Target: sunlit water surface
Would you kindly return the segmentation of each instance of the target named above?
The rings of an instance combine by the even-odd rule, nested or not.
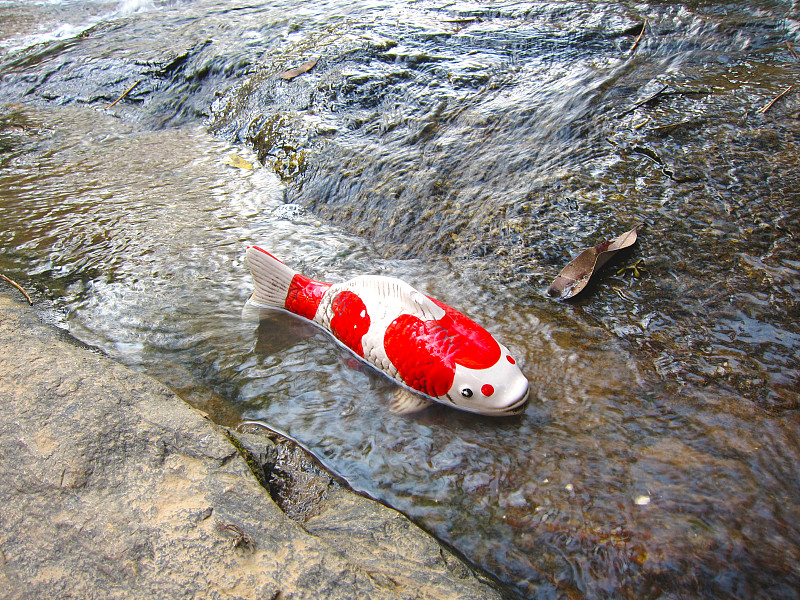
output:
[[[224,425],[257,419],[299,440],[353,486],[400,509],[525,597],[796,597],[800,556],[797,414],[792,411],[771,414],[729,387],[673,377],[681,358],[665,351],[663,358],[639,338],[674,318],[644,305],[639,280],[613,271],[598,312],[589,302],[565,305],[547,299],[540,290],[502,284],[468,261],[431,255],[410,259],[388,259],[384,248],[330,225],[297,205],[286,203],[284,183],[245,150],[210,136],[200,124],[152,131],[93,107],[13,107],[4,131],[16,140],[0,164],[0,269],[35,288],[47,318],[122,362],[156,376]],[[246,245],[256,242],[310,277],[333,282],[368,272],[397,276],[476,319],[509,347],[532,383],[533,401],[521,417],[491,420],[436,407],[413,417],[389,411],[394,385],[352,357],[321,330],[280,312],[257,324],[240,318],[252,285],[242,256]],[[757,318],[730,308],[716,326],[719,344],[739,356],[739,337],[776,345],[775,363],[797,368],[787,357],[798,344],[797,330],[772,329]],[[90,4],[89,15],[66,11],[77,28],[115,10],[148,10],[148,3]],[[233,152],[254,163],[253,171],[227,165]],[[7,47],[25,47],[25,35],[45,35],[29,25]],[[308,18],[323,20],[325,5],[307,5]],[[784,372],[787,390],[797,380]],[[606,318],[615,309],[625,316]]]

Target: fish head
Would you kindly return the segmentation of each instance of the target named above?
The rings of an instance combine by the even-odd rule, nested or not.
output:
[[[501,351],[500,358],[492,365],[486,368],[471,368],[457,363],[452,385],[442,402],[451,403],[462,410],[485,415],[500,416],[517,414],[523,411],[527,405],[529,394],[529,382],[518,366],[506,347],[499,344]]]
[[[397,378],[406,385],[444,404],[475,413],[498,416],[515,414],[524,411],[528,397],[528,381],[505,346],[499,343],[489,332],[467,317],[438,300],[428,297],[432,306],[430,318],[424,319],[414,314],[401,314],[386,328],[383,346],[389,361],[397,371]]]

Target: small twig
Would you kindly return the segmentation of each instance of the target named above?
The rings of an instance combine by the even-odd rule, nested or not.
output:
[[[142,80],[138,80],[126,90],[112,103],[106,108],[109,109],[116,105],[120,101],[134,89]]]
[[[648,23],[648,17],[645,17],[641,30],[634,42],[634,43],[629,52],[631,53],[635,50],[639,43],[644,33],[646,27]]]
[[[638,108],[643,105],[653,100],[660,95],[670,87],[669,84],[664,84],[660,89],[646,98],[637,102],[628,109],[616,116],[621,117],[628,115],[633,112]]]
[[[688,120],[683,121],[662,125],[651,128],[651,131],[656,131],[674,128],[683,125],[688,124],[692,121]]]
[[[790,85],[789,87],[779,94],[766,105],[757,112],[763,114],[767,112],[778,100],[792,90],[794,86]]]
[[[252,552],[255,548],[255,544],[252,538],[240,527],[233,523],[226,523],[216,518],[215,526],[218,531],[228,533],[232,535],[231,544],[232,548],[238,548],[242,547]]]
[[[795,60],[800,61],[800,56],[795,50],[791,43],[787,41],[786,45],[790,53],[791,53]]]
[[[31,306],[33,304],[32,300],[28,293],[17,283],[0,272],[0,277],[18,289],[25,297]]]
[[[661,157],[654,151],[646,147],[642,146],[635,146],[632,148],[632,152],[645,156],[649,158],[658,164],[663,167],[665,163]]]

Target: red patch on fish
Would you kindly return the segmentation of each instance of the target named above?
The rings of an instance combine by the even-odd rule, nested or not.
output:
[[[289,311],[311,320],[313,320],[323,296],[331,284],[316,281],[297,273],[292,280],[287,295],[285,303],[285,308]]]
[[[446,315],[437,321],[450,332],[455,339],[456,352],[455,361],[462,366],[472,369],[486,369],[496,364],[501,357],[502,351],[499,344],[488,332],[473,321],[459,312],[434,298],[429,298],[436,304],[445,311]]]
[[[424,321],[415,316],[404,314],[393,321],[387,329],[384,339],[384,347],[388,357],[398,370],[398,376],[412,388],[434,397],[444,396],[452,387],[456,364],[473,369],[484,369],[492,366],[500,359],[502,352],[500,346],[488,332],[460,313],[440,302],[431,299],[446,312],[441,319]]]
[[[331,307],[333,314],[330,324],[331,330],[338,339],[362,358],[364,355],[362,340],[363,336],[367,333],[370,325],[370,319],[365,305],[361,298],[351,291],[343,291],[336,295],[332,302]]]
[[[423,321],[414,315],[402,314],[388,326],[384,339],[384,348],[390,361],[398,370],[398,377],[407,385],[430,396],[437,397],[445,395],[452,385],[455,373],[455,365],[452,355],[452,345],[445,330],[435,321]]]

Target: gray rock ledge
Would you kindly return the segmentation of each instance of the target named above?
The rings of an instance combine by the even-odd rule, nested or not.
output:
[[[0,599],[61,598],[133,598],[388,599],[500,599],[503,594],[401,514],[311,473],[314,500],[292,515],[282,510],[256,476],[251,452],[256,434],[245,432],[235,446],[230,434],[154,379],[71,342],[56,329],[42,324],[32,309],[0,293]],[[288,486],[286,472],[280,472],[284,495]]]

